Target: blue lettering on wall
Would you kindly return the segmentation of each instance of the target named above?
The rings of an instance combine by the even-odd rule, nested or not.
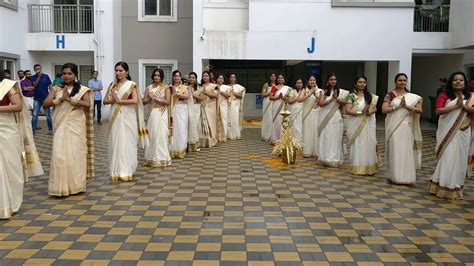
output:
[[[61,45],[61,49],[65,49],[65,36],[63,35],[59,36],[61,35],[56,35],[56,49],[60,49],[60,45]]]
[[[307,52],[310,53],[314,53],[316,49],[315,43],[315,39],[313,36],[311,39],[311,46],[307,48]]]

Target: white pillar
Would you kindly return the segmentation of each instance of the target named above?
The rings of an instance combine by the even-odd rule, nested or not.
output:
[[[387,87],[387,92],[393,89],[394,87],[394,78],[396,74],[400,72],[400,62],[398,61],[389,61],[388,64],[388,75],[387,84],[386,89]]]
[[[113,14],[121,14],[121,1],[97,0],[100,2],[99,9],[100,19],[94,23],[99,23],[98,27],[100,27],[99,38],[100,46],[104,47],[100,63],[99,76],[103,83],[104,89],[102,92],[103,97],[105,95],[108,85],[115,80],[114,66],[116,62],[120,61],[122,57],[121,54],[121,16]],[[110,106],[103,106],[102,111],[102,116],[104,119],[108,119],[110,115]],[[136,80],[139,77],[131,77]],[[109,27],[109,25],[114,25],[114,27]]]
[[[364,67],[364,75],[367,77],[368,81],[367,87],[368,87],[370,93],[376,94],[377,74],[377,62],[375,61],[366,61]]]
[[[412,56],[411,52],[407,52],[404,56],[400,58],[400,61],[389,61],[388,68],[388,70],[387,91],[388,91],[394,88],[394,78],[396,74],[401,73],[405,73],[408,77],[409,84],[411,84],[411,74]]]
[[[203,27],[203,0],[193,0],[193,69],[198,75],[198,80],[200,80],[200,76],[203,70],[202,61],[204,54],[207,41],[207,37],[205,33],[205,29]]]

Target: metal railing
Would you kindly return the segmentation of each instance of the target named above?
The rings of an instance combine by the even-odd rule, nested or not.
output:
[[[414,10],[414,32],[449,32],[449,20],[450,6],[448,5],[437,6],[429,5],[423,5],[419,6],[416,6]]]
[[[94,10],[93,5],[44,5],[32,4],[28,6],[29,28],[29,32],[44,32],[67,33],[93,33],[94,29]]]

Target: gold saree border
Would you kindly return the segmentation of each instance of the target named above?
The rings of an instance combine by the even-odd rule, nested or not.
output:
[[[461,186],[460,188],[456,188],[452,189],[447,187],[440,186],[438,182],[434,182],[430,180],[427,188],[429,192],[430,193],[437,196],[437,197],[444,198],[452,200],[462,200],[463,198],[463,188],[465,187]]]
[[[186,153],[186,149],[179,151],[170,151],[170,154],[171,158],[177,158],[181,159],[185,158]]]
[[[333,168],[341,168],[343,164],[343,161],[337,162],[331,162],[321,161],[321,160],[318,162],[324,166],[330,167]]]
[[[126,182],[133,181],[133,176],[131,175],[129,176],[110,176],[110,180],[113,181],[117,181]]]
[[[378,163],[376,163],[372,165],[358,166],[350,165],[350,173],[356,175],[372,175],[376,173],[379,169],[379,167]]]
[[[171,164],[171,160],[161,160],[157,161],[147,161],[144,163],[144,167],[145,166],[153,168],[163,167],[170,166]]]
[[[198,141],[194,143],[188,143],[188,152],[195,152],[200,151],[199,141]]]

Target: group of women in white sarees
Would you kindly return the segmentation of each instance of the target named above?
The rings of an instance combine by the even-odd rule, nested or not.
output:
[[[231,74],[228,85],[224,85],[224,77],[218,74],[216,83],[211,82],[210,73],[205,71],[202,76],[202,83],[198,86],[196,73],[190,73],[188,85],[182,85],[180,71],[173,72],[173,82],[169,85],[164,83],[164,72],[160,69],[155,69],[152,74],[152,83],[146,89],[142,98],[135,83],[130,78],[128,64],[120,61],[115,67],[116,81],[111,83],[105,96],[104,104],[111,104],[110,131],[108,141],[108,157],[110,178],[114,181],[130,181],[138,166],[137,147],[145,148],[145,165],[150,167],[169,166],[172,158],[183,158],[187,152],[199,151],[199,147],[211,147],[220,142],[241,137],[243,99],[245,95],[245,88],[237,84],[235,74]],[[303,156],[308,157],[317,157],[322,165],[333,167],[342,167],[345,144],[349,149],[349,170],[354,175],[374,175],[380,167],[376,136],[375,119],[378,97],[368,92],[367,78],[360,76],[356,78],[351,92],[339,88],[335,74],[328,75],[324,89],[318,89],[315,76],[309,76],[306,88],[301,79],[296,80],[295,89],[285,86],[285,76],[272,74],[263,88],[262,94],[264,98],[262,128],[262,139],[276,142],[280,136],[282,117],[279,112],[286,109],[291,110],[290,123],[295,133],[295,138],[303,144]],[[51,87],[50,94],[44,102],[45,107],[54,107],[54,131],[48,190],[51,196],[65,196],[85,192],[88,178],[94,175],[94,143],[92,91],[78,82],[78,66],[68,62],[62,68],[62,85]],[[474,146],[471,141],[471,118],[474,113],[474,98],[469,91],[466,76],[463,72],[455,72],[450,77],[445,91],[438,96],[436,103],[436,114],[440,116],[436,139],[437,166],[428,186],[429,192],[448,199],[462,199],[464,184],[468,169],[474,160]],[[18,82],[3,78],[0,82],[0,169],[0,219],[8,219],[19,210],[22,203],[24,183],[31,177],[43,175],[43,171],[33,138],[29,112],[22,97]],[[385,158],[388,179],[397,184],[412,184],[416,182],[416,170],[421,167],[421,145],[422,139],[419,120],[422,112],[422,98],[407,89],[407,75],[400,73],[395,76],[395,88],[384,97],[381,111],[387,115],[385,122]]]
[[[245,88],[236,83],[236,74],[229,75],[229,85],[224,85],[224,79],[223,75],[218,75],[216,83],[212,82],[208,71],[203,71],[201,86],[197,82],[197,75],[194,71],[189,74],[189,84],[183,84],[181,71],[175,70],[172,74],[172,81],[170,85],[164,83],[164,71],[158,68],[153,70],[151,79],[153,83],[146,87],[142,101],[135,83],[129,80],[128,65],[124,62],[118,62],[115,68],[117,81],[110,85],[103,104],[112,104],[111,127],[109,141],[109,154],[110,174],[111,180],[130,181],[138,165],[137,156],[137,143],[145,149],[145,166],[154,167],[162,167],[171,165],[171,160],[177,158],[184,158],[187,152],[196,152],[203,148],[213,147],[220,142],[225,142],[229,139],[240,139],[242,126],[242,110]]]
[[[441,198],[454,199],[463,199],[463,189],[468,170],[473,161],[474,148],[472,144],[471,117],[474,113],[474,98],[469,91],[466,75],[462,72],[456,72],[450,75],[444,92],[439,95],[436,101],[436,113],[439,117],[438,128],[436,134],[436,145],[435,150],[437,161],[436,169],[429,182],[428,187],[429,192]],[[385,121],[386,161],[388,178],[393,182],[399,184],[414,184],[416,180],[416,169],[421,169],[421,146],[422,138],[419,121],[422,110],[422,98],[416,94],[410,93],[407,89],[407,75],[400,73],[395,76],[395,88],[385,96],[382,111],[388,115]]]
[[[341,167],[344,160],[344,145],[348,145],[350,150],[350,173],[358,175],[373,175],[379,170],[375,122],[375,116],[378,97],[368,92],[367,87],[367,80],[364,76],[357,77],[354,81],[352,92],[339,88],[336,75],[332,73],[328,75],[323,89],[318,88],[316,76],[310,76],[307,81],[307,86],[303,87],[302,79],[297,79],[294,89],[284,85],[285,80],[282,74],[277,76],[272,73],[269,78],[269,82],[264,85],[262,93],[264,100],[264,110],[262,124],[262,139],[274,142],[278,140],[280,136],[282,117],[280,113],[286,107],[290,112],[290,124],[293,130],[295,138],[302,144],[304,157],[314,157],[318,159],[320,164],[329,167]],[[345,130],[347,134],[347,143],[344,143],[344,134]],[[344,113],[347,117],[345,123],[343,117]]]

